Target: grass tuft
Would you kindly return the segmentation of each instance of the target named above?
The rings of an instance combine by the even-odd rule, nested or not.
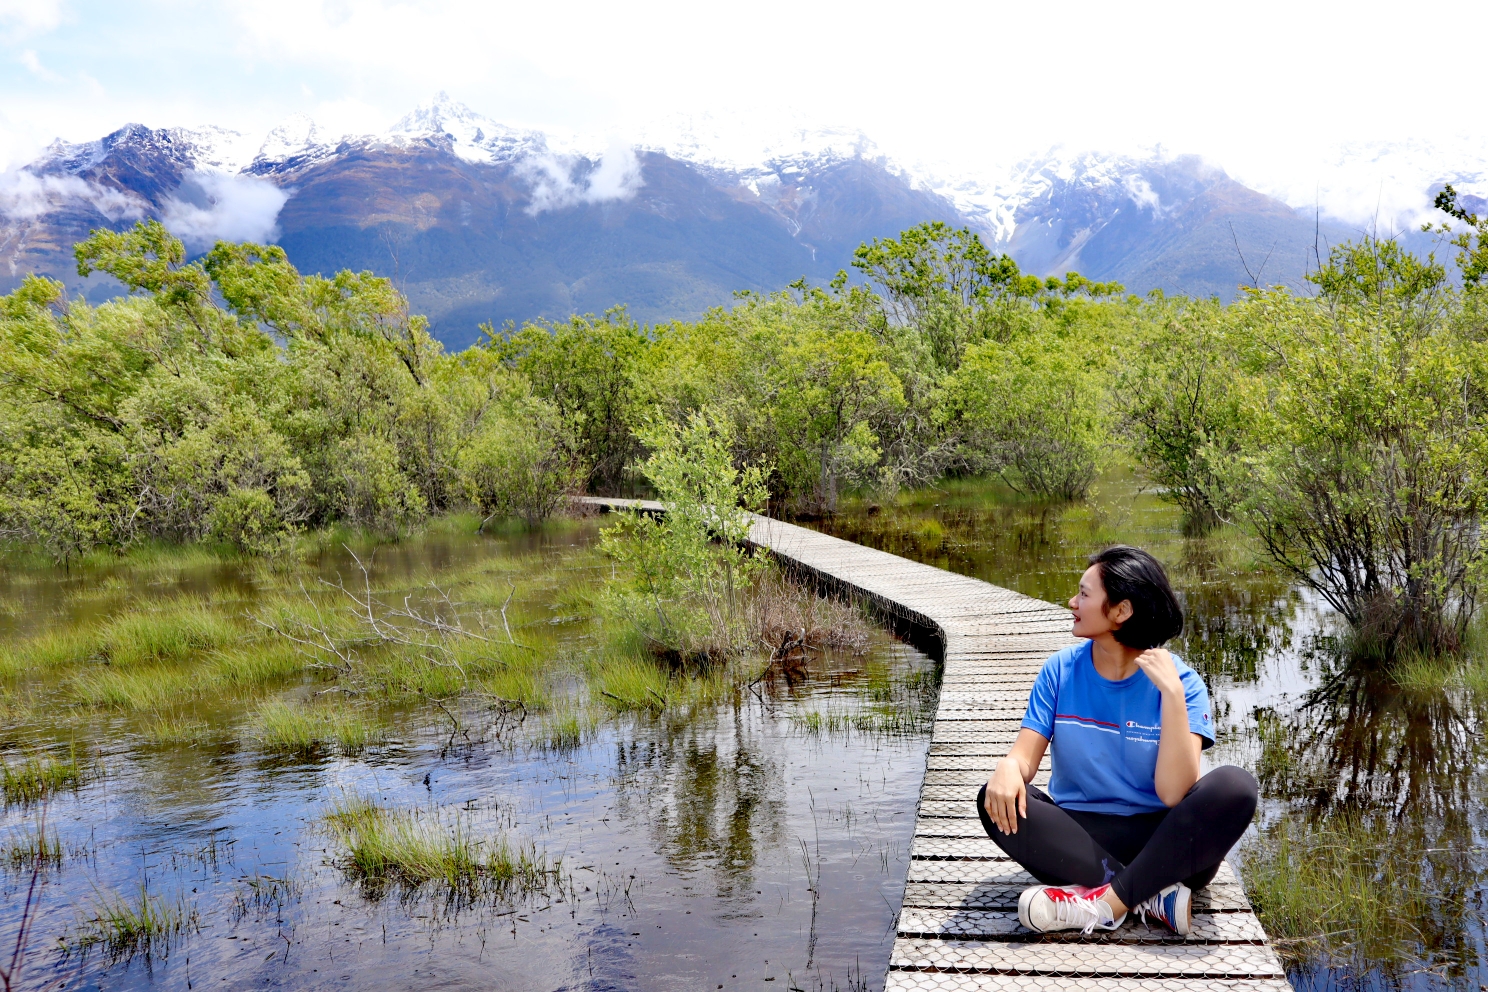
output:
[[[59,836],[53,831],[48,833],[39,825],[35,827],[13,829],[0,852],[0,857],[13,870],[38,869],[60,866],[63,859],[63,849]]]
[[[541,733],[541,742],[544,747],[558,751],[571,751],[581,746],[586,738],[592,733],[597,724],[595,717],[586,710],[567,710],[552,717],[544,723]]]
[[[461,822],[445,823],[434,813],[388,809],[365,797],[346,797],[327,815],[327,823],[348,854],[344,866],[349,874],[374,888],[391,883],[415,889],[433,882],[453,894],[471,895],[484,891],[506,894],[525,894],[546,889],[561,880],[560,866],[529,849],[514,850],[504,838],[473,838]]]
[[[197,912],[178,902],[173,906],[160,897],[152,896],[143,884],[133,899],[120,895],[105,896],[95,904],[93,916],[85,922],[76,942],[83,949],[101,945],[112,958],[127,958],[139,954],[150,956],[166,953],[174,942],[198,922]]]
[[[183,600],[170,603],[155,610],[127,612],[108,621],[98,633],[100,649],[111,665],[130,667],[144,664],[185,661],[201,653],[228,646],[246,635],[238,622],[198,600]]]
[[[148,743],[164,746],[193,746],[210,740],[212,736],[211,728],[205,721],[177,715],[160,716],[145,725],[142,730],[142,735]]]
[[[313,756],[332,746],[342,755],[354,756],[385,740],[385,730],[358,710],[325,704],[308,706],[275,700],[263,705],[256,713],[257,737],[267,750],[306,757]]]
[[[5,762],[0,772],[0,780],[7,805],[36,802],[65,789],[77,790],[85,782],[86,768],[79,760],[74,749],[65,759],[46,755],[34,755],[18,763]]]

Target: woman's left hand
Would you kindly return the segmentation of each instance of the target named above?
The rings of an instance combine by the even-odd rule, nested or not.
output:
[[[1141,653],[1136,659],[1136,663],[1140,668],[1164,695],[1175,693],[1180,697],[1184,696],[1183,685],[1171,653],[1164,648],[1152,648]]]

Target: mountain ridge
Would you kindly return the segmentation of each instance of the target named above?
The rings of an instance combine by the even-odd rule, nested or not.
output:
[[[784,128],[770,141],[732,143],[716,120],[660,129],[633,142],[567,139],[494,121],[441,94],[378,134],[329,137],[304,114],[285,119],[260,140],[223,127],[150,129],[133,123],[93,142],[56,143],[0,186],[0,279],[13,285],[25,271],[45,271],[95,298],[113,291],[107,284],[77,279],[69,246],[95,226],[122,227],[146,216],[160,217],[198,251],[217,237],[278,241],[304,272],[363,267],[392,275],[451,345],[472,340],[476,325],[598,311],[623,302],[646,321],[690,317],[744,289],[770,292],[801,276],[823,282],[849,264],[856,245],[930,219],[971,227],[1038,275],[1062,275],[1071,269],[1142,292],[1152,289],[1229,297],[1244,283],[1298,285],[1320,246],[1353,233],[1242,184],[1200,157],[1156,154],[1146,159],[1060,149],[1025,159],[1000,177],[942,178],[892,160],[865,133],[848,128]]]

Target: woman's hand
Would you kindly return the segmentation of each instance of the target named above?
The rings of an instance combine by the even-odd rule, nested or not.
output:
[[[1143,652],[1135,659],[1138,666],[1148,677],[1164,696],[1175,693],[1180,699],[1185,696],[1183,685],[1171,653],[1164,648],[1152,648]]]
[[[1018,827],[1017,818],[1027,816],[1027,792],[1023,768],[1017,758],[1010,755],[1001,759],[987,784],[984,804],[988,814],[999,829],[1006,834],[1016,834]]]
[[[1200,756],[1203,739],[1190,731],[1186,694],[1171,653],[1164,649],[1154,647],[1137,656],[1136,663],[1158,689],[1161,695],[1161,732],[1153,787],[1160,798],[1168,807],[1176,806],[1198,779],[1201,767]]]

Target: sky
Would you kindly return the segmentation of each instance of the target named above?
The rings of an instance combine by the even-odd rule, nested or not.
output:
[[[918,2],[590,3],[244,0],[220,4],[201,0],[0,0],[0,169],[23,165],[54,137],[88,141],[133,120],[155,127],[212,123],[260,134],[296,111],[312,115],[330,134],[378,132],[439,90],[500,121],[545,130],[623,138],[661,117],[706,113],[762,129],[786,121],[863,129],[887,155],[961,176],[989,171],[1050,147],[1120,152],[1159,146],[1166,154],[1198,153],[1256,187],[1296,202],[1331,197],[1356,212],[1379,208],[1433,170],[1488,172],[1488,133],[1483,126],[1474,45],[1488,33],[1488,3],[1255,2],[1246,5],[1148,2]]]

